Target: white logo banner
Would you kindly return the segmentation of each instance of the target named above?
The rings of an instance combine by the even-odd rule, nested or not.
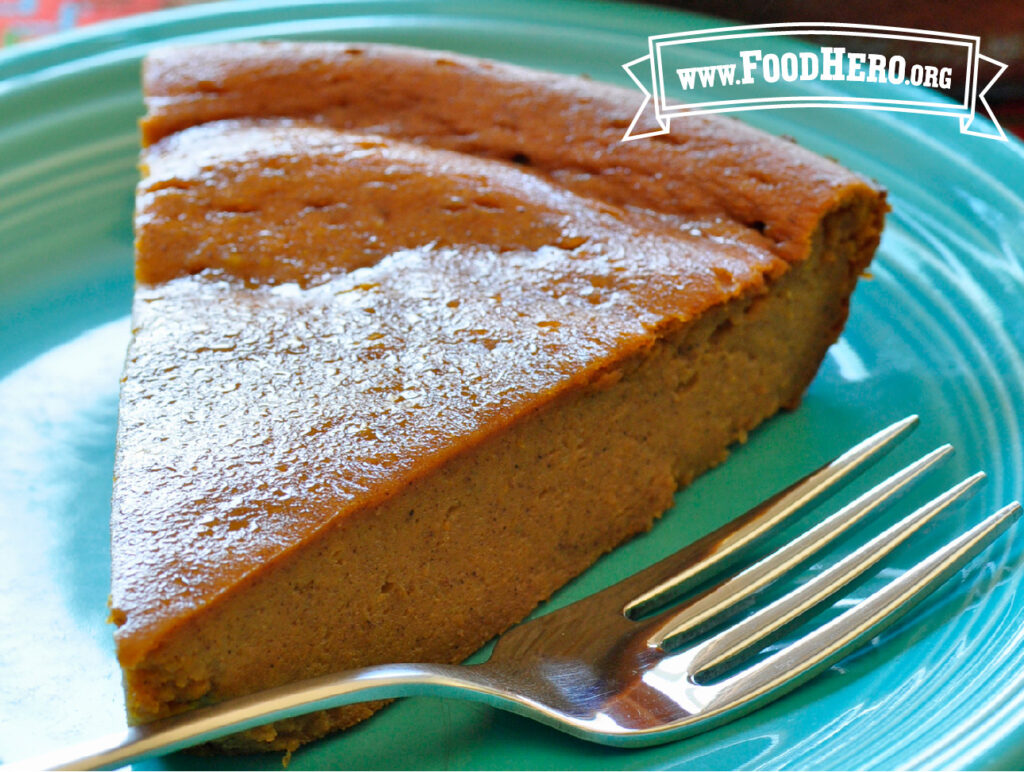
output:
[[[882,26],[820,23],[786,23],[730,27],[651,36],[647,55],[622,65],[646,97],[622,140],[632,140],[669,133],[671,119],[688,115],[754,110],[813,107],[897,111],[958,118],[961,133],[1006,141],[1006,137],[984,97],[1006,65],[980,53],[980,39],[976,36]],[[907,84],[926,87],[915,91],[885,88],[885,84]],[[711,61],[693,64],[699,46],[700,57],[714,57]],[[975,120],[978,111],[992,122],[991,126]],[[985,69],[987,81],[979,82],[979,69]],[[833,87],[842,82],[842,95]]]

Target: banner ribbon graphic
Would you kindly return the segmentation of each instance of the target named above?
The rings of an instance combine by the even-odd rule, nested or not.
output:
[[[690,115],[784,108],[833,108],[896,111],[958,118],[962,134],[1007,141],[984,96],[1008,65],[980,53],[980,37],[924,30],[882,26],[826,23],[784,23],[730,27],[651,36],[647,55],[621,65],[644,94],[644,100],[623,137],[623,142],[669,133],[671,119]],[[693,57],[698,53],[713,60],[694,67]],[[890,88],[887,84],[925,86],[915,90]],[[979,71],[982,67],[989,73],[987,82],[980,86]],[[843,82],[842,96],[837,91],[834,82]],[[992,122],[975,121],[979,113]]]

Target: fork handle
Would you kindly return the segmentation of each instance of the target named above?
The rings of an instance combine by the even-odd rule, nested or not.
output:
[[[461,694],[492,702],[505,702],[510,696],[486,675],[487,668],[432,664],[387,664],[342,672],[289,684],[139,726],[9,765],[3,769],[92,769],[113,768],[150,756],[179,750],[273,721],[311,712],[366,701],[416,695],[436,695],[458,690]]]

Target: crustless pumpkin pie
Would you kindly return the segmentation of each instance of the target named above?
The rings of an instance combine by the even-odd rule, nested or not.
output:
[[[847,317],[849,296],[878,243],[886,203],[877,186],[801,148],[729,120],[701,117],[675,121],[669,136],[621,143],[637,98],[609,85],[450,54],[386,46],[276,43],[224,45],[157,52],[146,62],[143,176],[137,195],[137,258],[132,340],[122,387],[113,509],[113,614],[131,721],[140,722],[298,679],[382,661],[456,661],[464,658],[627,537],[649,528],[679,488],[726,457],[728,447],[782,407],[795,406]],[[228,748],[290,748],[366,717],[372,707],[355,706],[272,724],[225,741]]]

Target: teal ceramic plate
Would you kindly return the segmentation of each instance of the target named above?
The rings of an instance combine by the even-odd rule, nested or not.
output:
[[[107,25],[14,49],[0,57],[0,667],[0,757],[6,762],[123,726],[118,675],[105,613],[108,573],[107,521],[119,370],[127,337],[131,289],[131,214],[135,168],[139,58],[155,43],[271,37],[370,40],[452,49],[632,85],[619,65],[645,54],[647,36],[709,26],[707,19],[642,7],[584,3],[468,2],[244,2],[195,7]],[[557,604],[587,593],[705,532],[879,426],[913,411],[924,416],[920,430],[882,465],[891,470],[944,440],[956,443],[958,454],[915,499],[983,467],[991,476],[985,491],[893,559],[874,583],[906,567],[950,533],[1023,493],[1024,317],[1024,204],[1014,189],[1024,177],[1022,145],[959,135],[955,121],[916,115],[823,110],[784,110],[742,116],[878,179],[890,189],[893,212],[871,277],[856,292],[851,320],[799,409],[770,421],[721,467],[678,496],[676,506],[651,533],[613,553],[554,599]],[[1018,526],[904,621],[797,692],[739,721],[702,735],[660,747],[625,752],[591,745],[486,707],[436,699],[408,699],[348,733],[296,752],[290,768],[931,768],[1020,767],[1024,762],[1024,539]],[[280,755],[225,760],[180,754],[148,763],[149,767],[280,767]]]

